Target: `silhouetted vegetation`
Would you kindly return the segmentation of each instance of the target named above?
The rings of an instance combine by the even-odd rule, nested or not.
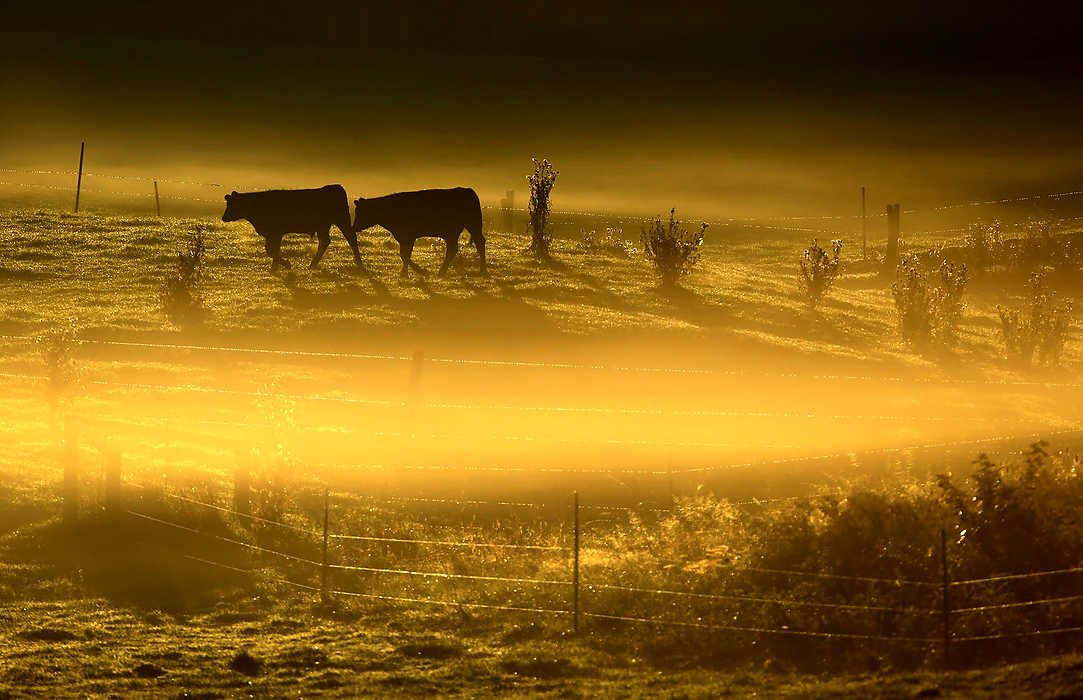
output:
[[[999,221],[993,219],[992,223],[974,222],[968,225],[965,233],[964,244],[968,250],[975,268],[980,271],[1003,259],[1004,253],[1004,242]]]
[[[632,257],[638,253],[638,249],[630,242],[623,238],[623,229],[611,228],[607,227],[602,235],[598,234],[596,230],[582,231],[581,240],[575,244],[575,250],[580,252],[607,255],[626,258]]]
[[[688,275],[699,261],[699,253],[708,224],[702,223],[699,231],[689,232],[675,217],[675,208],[671,210],[667,223],[658,217],[643,224],[641,231],[641,241],[645,255],[652,265],[663,286],[673,286],[683,277]]]
[[[529,224],[532,234],[530,252],[539,257],[545,257],[550,254],[552,234],[548,227],[548,223],[551,211],[550,196],[559,172],[546,160],[539,161],[533,158],[534,169],[533,173],[527,177],[530,190],[530,198],[528,206]]]
[[[840,253],[842,246],[842,240],[832,240],[831,245],[832,250],[830,253],[819,246],[818,241],[814,238],[811,245],[805,249],[800,262],[800,268],[805,288],[806,299],[810,308],[816,309],[840,273]]]
[[[1058,363],[1064,348],[1070,323],[1072,305],[1069,300],[1061,300],[1055,291],[1048,289],[1044,274],[1035,272],[1028,279],[1028,298],[1024,308],[1008,308],[998,305],[997,309],[1001,323],[1001,331],[1007,359],[1027,368],[1033,363],[1035,353],[1040,364],[1050,366]]]
[[[55,328],[37,337],[36,342],[38,353],[45,365],[47,381],[46,388],[46,395],[54,419],[58,409],[72,400],[82,388],[81,374],[75,360],[75,350],[78,345],[78,329],[74,321],[68,319]]]
[[[159,293],[159,299],[162,308],[171,321],[179,325],[183,325],[197,318],[202,312],[202,300],[199,287],[203,272],[206,251],[204,230],[200,227],[196,227],[189,237],[185,248],[176,254],[173,267],[163,281]]]
[[[965,308],[963,297],[969,280],[967,267],[964,263],[948,260],[939,251],[935,250],[924,255],[913,253],[906,254],[898,265],[892,289],[898,323],[903,338],[920,349],[934,345],[949,346],[955,342],[958,323]]]

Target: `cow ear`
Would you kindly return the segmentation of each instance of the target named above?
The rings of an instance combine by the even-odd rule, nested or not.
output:
[[[231,196],[235,196],[239,193],[235,190],[233,192],[232,190]]]

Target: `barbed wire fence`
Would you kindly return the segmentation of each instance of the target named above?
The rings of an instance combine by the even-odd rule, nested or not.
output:
[[[855,594],[844,602],[800,596],[793,587],[789,596],[685,590],[657,586],[627,585],[604,579],[606,575],[621,577],[621,572],[581,571],[581,554],[605,545],[590,543],[589,528],[582,528],[578,492],[562,503],[467,501],[451,499],[366,499],[396,510],[420,500],[469,507],[490,505],[546,511],[568,523],[572,543],[501,541],[499,527],[489,528],[482,537],[439,539],[340,532],[333,527],[331,492],[323,486],[323,518],[296,515],[291,523],[250,513],[247,495],[234,490],[232,507],[187,496],[162,484],[150,485],[122,480],[120,458],[104,451],[106,487],[98,507],[130,519],[134,528],[160,528],[232,548],[262,560],[279,561],[309,573],[301,580],[266,563],[256,568],[211,559],[202,554],[178,551],[168,553],[218,570],[278,583],[329,601],[336,598],[357,599],[396,605],[435,607],[562,618],[576,631],[589,622],[593,633],[604,633],[610,625],[644,625],[661,628],[698,630],[704,633],[862,642],[911,646],[926,655],[939,653],[948,667],[954,650],[967,645],[1079,634],[1083,626],[1069,625],[1009,629],[1005,626],[1018,620],[997,617],[1001,612],[1056,607],[1066,610],[1083,601],[1083,594],[1043,596],[1032,588],[1029,596],[1003,603],[997,583],[1071,577],[1083,585],[1083,566],[951,580],[947,544],[942,529],[940,558],[927,580],[841,574],[830,571],[792,570],[744,564],[730,566],[736,575],[829,581],[873,587],[877,591],[907,592],[908,604],[872,603]],[[541,578],[487,570],[483,573],[465,573],[365,564],[343,546],[373,544],[443,550],[525,552],[558,557],[554,564],[567,572],[567,578]],[[184,512],[152,507],[156,502],[173,502],[240,522],[281,529],[300,536],[321,553],[316,557],[245,541],[241,535],[227,536],[176,519]],[[714,622],[708,612],[729,614],[731,603],[780,612],[797,609],[822,612],[819,625],[810,628]],[[699,605],[693,619],[630,612],[628,605],[659,598],[692,601]],[[355,589],[342,584],[403,579],[421,579],[431,588],[428,595],[404,595]],[[979,589],[969,599],[994,594],[994,602],[952,607],[953,591]],[[982,630],[969,623],[957,633],[957,621],[981,614]],[[526,598],[505,600],[509,591],[485,589],[489,584],[511,586],[511,592]],[[356,494],[336,493],[336,504],[357,503]],[[538,588],[552,589],[547,605],[536,604]],[[442,584],[457,584],[457,596],[440,595]],[[79,450],[66,450],[65,459],[78,461]],[[920,633],[887,633],[881,630],[919,630]]]
[[[9,177],[0,181],[0,186],[70,192],[82,191],[114,197],[144,199],[148,201],[161,199],[204,204],[222,204],[222,199],[174,192],[158,195],[158,183],[218,192],[274,189],[283,186],[264,183],[238,183],[226,184],[202,181],[188,177],[165,175],[157,176],[109,173],[90,170],[0,168],[0,173]],[[704,222],[714,226],[737,226],[745,228],[808,233],[845,237],[856,233],[831,228],[804,226],[798,224],[814,222],[856,222],[867,216],[857,213],[828,215],[740,216],[717,217]],[[1030,202],[1056,202],[1083,196],[1083,189],[1024,194],[1002,198],[945,203],[902,210],[902,214],[936,215],[961,210],[995,206],[1007,206]],[[645,218],[602,211],[563,209],[554,211],[554,215],[613,221],[619,223],[639,223]],[[154,185],[144,191],[123,191],[81,186],[82,178],[92,178],[121,183],[137,183]],[[80,183],[76,187],[49,183],[17,181],[16,176],[57,177],[79,177]],[[507,206],[503,202],[482,208],[505,215],[526,213],[526,209]],[[907,235],[926,235],[966,231],[965,226],[921,231],[908,231]],[[1061,223],[1081,220],[1083,216],[1061,218]],[[866,215],[874,218],[887,217],[886,213],[882,211]]]

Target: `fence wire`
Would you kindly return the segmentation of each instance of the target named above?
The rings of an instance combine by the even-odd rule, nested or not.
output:
[[[230,538],[201,531],[197,529],[182,525],[134,511],[125,509],[124,512],[129,515],[183,531],[235,545],[265,554],[276,556],[286,559],[315,566],[322,567],[321,563],[309,559],[262,547]]]
[[[794,372],[778,372],[705,368],[649,367],[624,365],[489,359],[485,358],[454,358],[437,356],[422,358],[427,363],[466,366],[483,366],[657,374],[705,376],[713,375],[746,378],[788,380],[863,382],[878,383],[963,385],[968,386],[1008,386],[1054,388],[1083,388],[1083,383],[1012,380],[1002,380],[831,374],[805,374]],[[181,351],[248,354],[270,356],[325,358],[401,362],[415,362],[412,355],[400,355],[224,346],[140,342],[103,339],[79,339],[80,344]],[[0,340],[12,342],[35,342],[35,336],[0,335]]]
[[[652,618],[645,618],[584,612],[582,616],[588,618],[669,626],[762,634],[771,634],[836,639],[869,640],[920,643],[928,643],[937,641],[936,639],[920,637],[888,636],[842,633],[835,633],[794,630],[782,628],[767,628],[696,623]]]
[[[1072,596],[1067,596],[1028,601],[987,605],[974,607],[950,609],[950,613],[955,614],[961,614],[990,611],[995,610],[1031,607],[1043,605],[1051,605],[1069,602],[1079,601],[1083,601],[1083,595],[1076,595]]]
[[[951,586],[960,586],[977,584],[982,583],[1001,582],[1005,581],[1026,579],[1053,575],[1075,573],[1083,573],[1083,567],[1072,567],[1060,569],[1016,574],[1001,575],[990,577],[953,581],[949,582]]]
[[[400,575],[413,576],[427,578],[457,580],[466,580],[508,583],[520,583],[540,585],[549,585],[572,586],[573,582],[567,581],[544,579],[534,579],[477,575],[459,574],[440,572],[424,572],[412,570],[383,568],[336,564],[328,564],[328,569],[369,573]]]
[[[454,541],[448,541],[370,536],[333,534],[328,536],[334,540],[349,541],[399,543],[467,548],[489,548],[527,550],[558,551],[571,551],[571,547],[559,546],[530,545],[503,543],[489,543]]]
[[[751,596],[701,593],[605,584],[584,583],[586,590],[611,590],[670,596],[695,598],[709,600],[742,601],[787,606],[845,610],[850,611],[885,612],[903,614],[938,615],[940,611],[909,608],[847,604],[824,603],[812,601],[785,600]]]

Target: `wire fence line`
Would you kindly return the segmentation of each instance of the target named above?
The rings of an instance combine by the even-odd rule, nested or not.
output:
[[[1083,382],[1066,382],[920,377],[836,374],[814,374],[713,368],[638,366],[598,363],[557,362],[482,358],[428,357],[424,356],[422,362],[458,366],[478,366],[570,370],[605,372],[735,377],[763,379],[821,381],[978,386],[1002,387],[1009,386],[1047,388],[1083,388]],[[212,345],[162,343],[85,338],[77,340],[78,344],[137,348],[158,350],[245,354],[261,356],[301,357],[398,362],[417,362],[418,358],[412,355],[302,350]],[[3,341],[33,343],[39,339],[34,336],[6,334],[0,336]]]
[[[403,543],[408,544],[468,548],[482,548],[528,550],[549,551],[571,551],[571,547],[563,546],[529,545],[509,543],[487,543],[463,541],[449,541],[408,538],[399,538],[335,534],[329,536],[333,539],[341,541],[352,541],[386,543]]]
[[[953,608],[950,614],[964,614],[1016,608],[1034,607],[1044,605],[1053,605],[1070,602],[1083,601],[1083,595],[1075,595],[1018,602],[986,605],[964,608]]]
[[[950,417],[922,415],[841,414],[789,411],[660,408],[601,406],[543,406],[491,403],[464,403],[441,401],[379,399],[366,397],[286,393],[212,387],[193,384],[163,384],[92,379],[83,379],[81,383],[88,385],[167,393],[172,392],[238,396],[257,398],[278,398],[296,401],[334,403],[415,410],[430,409],[453,411],[492,411],[564,414],[583,414],[673,417],[730,418],[874,421],[904,423],[920,422],[939,423],[956,423],[960,421],[987,424],[992,419],[972,416]],[[49,381],[49,376],[0,372],[2,378],[29,381]]]
[[[130,510],[124,510],[129,515],[165,526],[195,534],[262,553],[318,567],[322,566],[320,562],[252,544],[210,533],[134,511]]]
[[[1028,579],[1037,577],[1077,573],[1083,573],[1083,567],[1073,567],[1071,568],[1014,574],[999,575],[991,577],[953,581],[951,586],[962,586],[989,583]]]
[[[570,615],[579,618],[727,632],[782,635],[826,639],[934,643],[942,638],[799,629],[781,625],[777,627],[717,624],[698,620],[694,622],[655,617],[621,615],[581,608],[579,590],[581,584],[589,594],[611,591],[650,596],[664,596],[712,602],[743,602],[786,608],[806,608],[854,613],[902,615],[923,619],[1072,603],[1083,600],[1083,595],[1064,596],[941,610],[930,604],[930,608],[801,600],[737,594],[708,593],[605,583],[600,581],[583,581],[579,575],[577,555],[575,575],[572,580],[453,573],[335,563],[329,563],[325,549],[323,562],[222,536],[126,508],[121,511],[142,520],[240,547],[246,550],[304,564],[323,571],[418,577],[435,581],[459,581],[574,587],[576,603],[572,609],[501,605],[357,592],[328,587],[325,574],[320,588],[279,577],[274,580],[311,592],[407,604],[469,607],[527,613]],[[744,572],[886,584],[894,587],[913,586],[946,592],[949,583],[768,568],[734,566]],[[973,635],[947,635],[943,643],[991,641],[1065,634],[1083,631],[1081,627],[1059,628]],[[505,544],[455,541],[346,536],[346,538],[381,542],[447,545]],[[188,559],[236,573],[250,574],[254,571],[186,554]],[[1010,575],[1006,578],[1038,577],[1083,571],[1082,567]],[[220,512],[244,515],[229,508],[181,497],[180,501],[208,507]],[[960,585],[1006,579],[1002,575],[987,578],[958,581]],[[545,547],[550,551],[568,551],[567,547]],[[328,536],[325,517],[324,536]]]
[[[611,590],[669,596],[692,598],[707,600],[742,601],[773,604],[780,604],[779,599],[742,595],[733,595],[702,593],[661,589],[656,589],[608,584],[588,584],[585,590]],[[826,603],[811,601],[788,600],[783,604],[798,607],[807,607],[853,611],[885,612],[905,614],[938,615],[939,611],[914,608],[904,608],[849,604]]]
[[[809,631],[779,628],[751,627],[732,625],[723,625],[695,622],[687,622],[655,618],[647,618],[596,613],[584,612],[583,617],[605,620],[642,623],[656,625],[723,631],[810,637],[859,640],[914,642],[927,643],[938,641],[934,638],[919,637],[889,636]]]
[[[149,176],[83,171],[83,177],[147,183],[156,181],[162,183],[216,189],[232,188],[242,190],[281,188],[281,182],[277,185],[204,182],[183,176]],[[951,202],[905,210],[909,214],[927,212],[938,213],[956,209],[998,205],[1008,205],[1025,201],[1066,199],[1083,195],[1083,190],[1072,190],[1027,194],[996,199]],[[855,213],[839,215],[730,216],[721,217],[707,223],[715,225],[771,221],[828,221],[859,220],[863,215]],[[600,211],[574,210],[554,210],[553,214],[626,220],[631,221],[643,221],[646,217]],[[63,169],[28,169],[2,168],[0,173],[46,176],[76,176],[79,171]],[[885,212],[876,212],[866,216],[873,218],[886,216]],[[527,208],[513,207],[509,210],[518,213],[525,213]],[[486,204],[485,209],[509,209]],[[216,203],[220,200],[200,200]]]

